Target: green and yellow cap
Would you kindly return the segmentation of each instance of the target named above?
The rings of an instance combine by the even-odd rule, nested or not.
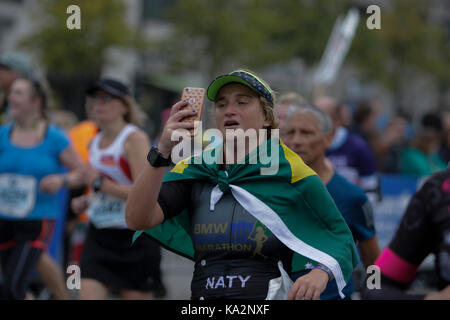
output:
[[[273,103],[272,92],[257,76],[247,71],[243,70],[235,70],[228,74],[217,77],[214,81],[212,81],[207,90],[207,96],[210,101],[215,101],[218,93],[221,88],[227,84],[232,83],[239,83],[244,85],[248,87],[263,97],[267,100],[271,107],[273,107]]]

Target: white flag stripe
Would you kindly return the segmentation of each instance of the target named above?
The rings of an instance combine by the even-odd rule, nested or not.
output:
[[[339,264],[333,257],[305,243],[296,237],[287,227],[278,215],[269,207],[250,193],[238,186],[230,185],[234,198],[240,203],[242,207],[265,225],[282,242],[290,249],[306,257],[314,260],[328,267],[332,272],[335,278],[339,291],[340,296],[344,298],[345,296],[342,291],[346,284]],[[213,210],[215,205],[220,199],[223,194],[217,185],[212,191],[210,209]]]
[[[210,211],[214,211],[215,205],[220,199],[221,198],[223,194],[218,185],[214,187],[211,193],[210,207]]]

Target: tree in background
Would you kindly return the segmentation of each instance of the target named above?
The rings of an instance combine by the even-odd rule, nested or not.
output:
[[[338,15],[345,15],[350,7],[359,2],[348,0],[337,1],[317,0],[312,1],[272,0],[224,1],[220,0],[183,0],[172,6],[167,12],[166,18],[173,24],[174,30],[171,36],[160,44],[170,62],[173,70],[198,70],[207,74],[210,78],[233,67],[244,66],[259,70],[273,63],[287,62],[294,58],[300,58],[311,67],[315,66],[320,60],[334,24]],[[381,30],[368,30],[366,26],[366,7],[361,7],[361,20],[345,64],[355,66],[371,81],[379,82],[395,93],[399,93],[404,81],[424,74],[436,80],[443,91],[448,87],[450,74],[448,34],[444,33],[444,26],[429,24],[427,14],[430,3],[424,0],[396,0],[386,7],[382,7]]]
[[[74,1],[68,0],[39,0],[38,10],[34,15],[40,26],[22,42],[24,47],[37,53],[48,72],[50,81],[65,107],[83,115],[82,96],[85,84],[99,76],[101,67],[105,61],[105,51],[112,46],[129,46],[140,49],[157,50],[159,56],[167,60],[167,72],[175,74],[194,70],[210,78],[235,67],[244,66],[256,70],[263,70],[272,64],[285,63],[300,58],[311,68],[318,65],[337,17],[345,14],[352,5],[359,2],[351,0],[332,1],[326,0],[236,0],[232,1],[212,0],[179,0],[170,5],[162,18],[170,24],[173,31],[165,40],[150,43],[152,47],[125,23],[125,4],[123,0],[76,1],[82,10],[82,30],[70,30],[66,28],[67,8]],[[396,0],[386,7],[382,7],[381,30],[367,30],[365,22],[368,16],[365,12],[366,7],[361,7],[361,20],[345,64],[357,67],[368,80],[381,83],[398,95],[405,82],[425,74],[438,82],[442,91],[448,90],[450,71],[449,37],[441,26],[429,24],[427,13],[430,2],[423,0]]]
[[[430,2],[421,0],[397,0],[392,2],[392,7],[382,8],[381,30],[370,30],[366,28],[365,19],[359,26],[347,61],[359,67],[363,72],[367,80],[377,80],[393,91],[397,96],[397,103],[401,100],[399,96],[403,85],[412,78],[421,76],[425,74],[431,76],[438,84],[441,89],[450,86],[450,48],[449,35],[442,26],[430,24],[427,13]]]
[[[39,0],[31,15],[38,25],[33,32],[25,37],[21,42],[21,46],[36,53],[47,72],[48,79],[62,106],[73,111],[80,116],[84,115],[84,91],[89,84],[100,76],[101,69],[106,59],[105,54],[107,49],[113,46],[127,47],[135,45],[136,34],[127,24],[125,20],[125,13],[126,7],[122,0],[113,0],[77,1],[77,5],[81,8],[81,29],[69,30],[66,25],[66,21],[70,15],[66,13],[67,7],[75,3],[71,0]]]
[[[211,77],[238,65],[256,69],[264,67],[272,63],[289,60],[294,56],[300,55],[308,62],[313,63],[320,59],[330,31],[338,14],[344,6],[345,2],[320,0],[313,1],[265,0],[232,1],[212,0],[183,0],[168,9],[165,18],[173,24],[174,30],[171,36],[160,43],[161,47],[166,53],[173,70],[188,69],[200,70]]]

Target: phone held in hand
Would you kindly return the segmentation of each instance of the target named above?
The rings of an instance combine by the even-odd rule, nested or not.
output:
[[[206,90],[203,88],[187,87],[183,89],[182,96],[181,100],[190,103],[182,110],[194,110],[196,111],[192,116],[186,117],[181,121],[186,122],[190,122],[201,121],[201,116],[204,103],[205,96]],[[194,127],[196,128],[189,130],[194,137],[198,131],[198,127]]]

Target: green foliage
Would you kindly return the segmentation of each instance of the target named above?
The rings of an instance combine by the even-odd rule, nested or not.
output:
[[[182,0],[170,8],[166,17],[174,26],[174,34],[159,45],[169,59],[174,70],[184,69],[197,69],[208,73],[212,76],[232,66],[244,66],[254,69],[258,69],[273,63],[288,61],[294,57],[300,57],[311,66],[319,62],[338,15],[345,15],[353,2],[349,0],[336,1],[322,0],[228,0]],[[417,70],[431,74],[441,81],[448,81],[450,76],[449,64],[448,35],[444,34],[442,27],[430,25],[426,20],[427,0],[395,0],[391,8],[382,6],[381,19],[381,30],[369,30],[366,26],[367,13],[362,14],[359,26],[345,63],[357,65],[371,80],[380,81],[392,89],[397,86],[399,78],[406,69]]]
[[[93,1],[85,0],[78,1],[68,0],[40,0],[36,10],[32,13],[33,19],[40,24],[39,28],[24,38],[21,43],[22,47],[36,51],[45,67],[51,72],[57,72],[70,74],[77,73],[98,72],[105,60],[104,54],[106,49],[111,46],[132,46],[135,35],[125,21],[125,4],[120,0],[97,0]],[[66,26],[66,20],[70,15],[66,13],[67,6],[77,4],[81,10],[81,29],[69,30]]]
[[[257,70],[274,63],[286,62],[298,56],[311,66],[319,62],[337,17],[346,14],[353,1],[349,0],[332,1],[323,0],[180,0],[168,8],[165,17],[173,28],[173,33],[166,39],[152,44],[154,50],[169,60],[172,71],[198,70],[207,74],[211,77],[232,67],[246,67]],[[43,23],[22,42],[24,46],[37,52],[47,69],[65,73],[99,70],[104,60],[105,50],[111,46],[127,46],[146,48],[149,44],[125,23],[125,3],[121,0],[38,0],[40,4],[34,18]],[[368,30],[366,24],[367,14],[362,14],[359,26],[345,63],[356,65],[370,79],[384,83],[388,87],[397,88],[401,76],[407,70],[415,70],[432,75],[442,84],[450,84],[450,73],[448,36],[441,27],[430,24],[427,20],[427,0],[392,0],[392,7],[382,7],[381,18],[381,30]],[[66,7],[74,3],[81,7],[82,25],[80,30],[67,30],[66,25]]]
[[[183,0],[168,10],[166,18],[174,25],[174,32],[172,36],[161,43],[174,68],[200,68],[212,75],[227,67],[231,64],[245,66],[252,68],[259,68],[271,63],[287,60],[296,55],[301,55],[309,62],[316,62],[320,57],[337,14],[335,9],[343,6],[336,2],[331,3],[324,0],[315,1],[313,6],[300,1],[278,0],[243,0],[233,1],[211,0]]]
[[[370,30],[366,28],[365,20],[368,16],[363,16],[355,37],[348,59],[360,67],[368,77],[380,81],[389,87],[397,89],[400,78],[405,76],[405,72],[416,71],[430,74],[442,83],[449,83],[450,74],[448,37],[445,33],[443,28],[438,26],[429,24],[426,20],[426,2],[415,0],[398,0],[393,2],[393,8],[382,10],[381,17],[381,30]]]

